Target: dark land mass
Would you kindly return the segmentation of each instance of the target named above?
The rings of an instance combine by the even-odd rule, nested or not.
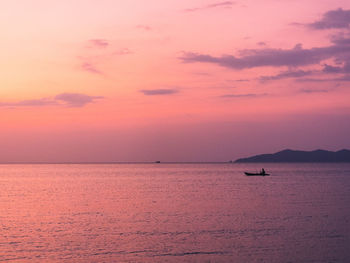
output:
[[[280,162],[340,162],[350,162],[350,150],[344,149],[336,152],[323,150],[307,151],[303,151],[291,150],[287,149],[273,154],[263,154],[250,157],[246,158],[242,158],[235,161],[237,163],[263,162],[277,163]]]

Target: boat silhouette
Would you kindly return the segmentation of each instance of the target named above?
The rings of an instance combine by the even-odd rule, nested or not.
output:
[[[263,173],[253,173],[245,172],[245,175],[250,176],[268,176],[271,174]]]

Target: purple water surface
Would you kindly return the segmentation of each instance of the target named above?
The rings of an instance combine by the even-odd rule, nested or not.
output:
[[[0,165],[0,261],[21,262],[307,262],[346,262],[350,256],[350,164],[161,164],[91,164],[9,165]],[[255,172],[263,167],[272,175],[268,177],[246,177],[244,171]]]

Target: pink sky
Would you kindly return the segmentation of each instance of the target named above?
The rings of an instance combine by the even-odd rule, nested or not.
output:
[[[287,148],[306,150],[321,148],[332,150],[350,148],[350,1],[330,0],[239,0],[235,1],[195,0],[184,1],[156,0],[147,1],[83,0],[27,0],[17,1],[3,0],[0,13],[0,27],[2,34],[0,70],[0,162],[53,162],[126,161],[225,161],[253,154],[278,151]]]

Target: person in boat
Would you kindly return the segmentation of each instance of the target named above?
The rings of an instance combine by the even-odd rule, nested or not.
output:
[[[265,175],[265,171],[264,168],[262,168],[261,173],[263,175]]]

